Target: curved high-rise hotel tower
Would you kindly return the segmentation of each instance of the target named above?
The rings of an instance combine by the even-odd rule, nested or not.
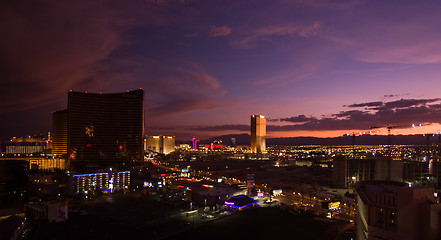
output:
[[[260,115],[251,115],[251,152],[256,153],[266,153],[266,120],[264,116]]]
[[[74,170],[105,169],[107,170],[112,167],[119,169],[128,167],[131,163],[143,160],[144,154],[143,146],[144,126],[144,90],[140,89],[126,92],[106,94],[68,91],[68,98],[67,121],[67,151],[70,168]]]
[[[67,129],[68,125],[68,111],[69,110],[65,109],[64,110],[54,111],[52,114],[52,142],[53,140],[52,149],[52,155],[57,158],[61,158],[66,159],[67,157],[67,141],[68,133]]]

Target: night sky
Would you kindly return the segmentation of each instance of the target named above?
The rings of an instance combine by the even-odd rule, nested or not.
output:
[[[247,0],[234,1],[200,0],[105,0],[67,1],[42,0],[38,1],[1,1],[0,7],[0,140],[35,133],[45,133],[51,130],[51,112],[67,107],[67,94],[68,90],[109,93],[144,88],[145,95],[146,134],[174,135],[179,139],[200,138],[237,133],[249,133],[250,114],[262,114],[268,118],[268,137],[305,136],[331,137],[367,129],[371,126],[395,125],[394,134],[430,133],[441,130],[441,3],[437,1],[422,1],[280,0],[269,1]],[[413,123],[423,123],[423,127],[405,129]],[[375,129],[386,135],[385,129]]]

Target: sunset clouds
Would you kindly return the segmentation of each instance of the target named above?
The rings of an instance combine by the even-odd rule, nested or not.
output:
[[[405,128],[412,129],[412,124],[421,125],[441,124],[441,99],[436,99],[403,99],[387,102],[380,101],[363,103],[358,103],[347,105],[347,110],[321,117],[300,115],[270,120],[267,125],[267,131],[272,132],[317,131],[349,130],[368,130],[374,127],[379,128],[390,126],[395,126],[398,128]],[[224,130],[249,132],[249,125],[232,124],[234,125],[222,125],[193,128],[193,130],[204,131],[226,131]]]
[[[348,1],[306,0],[249,1],[153,0],[142,1],[92,0],[86,2],[44,1],[5,1],[0,4],[0,27],[2,34],[0,41],[0,113],[1,139],[27,134],[33,129],[38,132],[50,131],[50,113],[54,110],[66,107],[67,90],[98,92],[118,92],[141,88],[145,89],[146,130],[174,134],[169,127],[177,128],[181,137],[199,135],[207,136],[228,131],[247,132],[250,114],[262,114],[273,120],[268,122],[268,132],[274,136],[327,133],[349,129],[365,129],[372,125],[422,123],[440,123],[441,56],[439,22],[440,3],[433,1],[402,1],[398,2],[353,0]]]

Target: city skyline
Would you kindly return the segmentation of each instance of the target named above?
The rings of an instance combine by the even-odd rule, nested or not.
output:
[[[430,1],[414,2],[341,1],[333,2],[325,0],[256,2],[192,1],[152,0],[128,2],[94,0],[87,3],[44,2],[5,2],[0,4],[0,12],[4,19],[0,24],[6,37],[0,40],[2,70],[0,76],[2,85],[0,92],[0,139],[4,140],[33,133],[45,133],[51,130],[51,112],[66,108],[66,94],[69,90],[112,93],[141,88],[145,89],[146,135],[173,135],[178,140],[189,140],[193,136],[202,139],[226,134],[249,133],[249,116],[257,112],[267,117],[267,137],[309,136],[322,137],[334,137],[348,133],[368,131],[373,125],[378,134],[387,134],[386,125],[393,125],[392,134],[421,134],[441,131],[441,97],[437,90],[441,85],[441,53],[437,45],[441,39],[438,29],[440,3]]]

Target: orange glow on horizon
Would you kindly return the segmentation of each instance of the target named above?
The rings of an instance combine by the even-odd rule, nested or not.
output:
[[[267,131],[267,138],[288,137],[315,137],[324,138],[339,137],[348,134],[356,133],[358,135],[362,135],[359,133],[374,135],[388,135],[387,127],[373,129],[372,130],[368,129],[337,130],[313,131],[291,131],[283,132]],[[391,135],[397,135],[432,134],[441,133],[441,124],[434,123],[429,125],[424,126],[420,126],[405,128],[391,128]],[[372,133],[369,132],[372,131]]]

